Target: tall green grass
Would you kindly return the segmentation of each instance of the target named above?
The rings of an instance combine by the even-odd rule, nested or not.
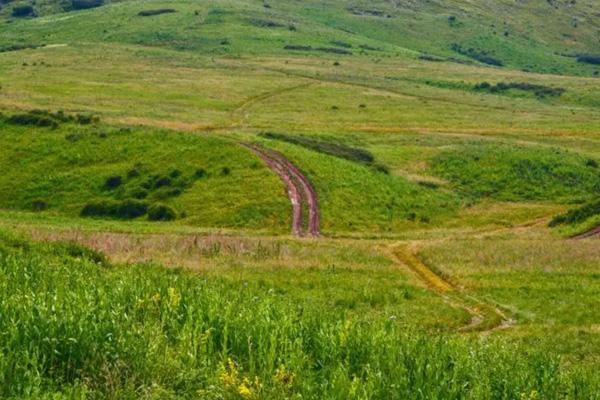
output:
[[[506,345],[497,340],[480,341],[463,337],[436,337],[404,329],[392,319],[372,315],[352,316],[338,310],[319,307],[310,302],[295,302],[252,284],[238,285],[213,276],[209,278],[153,266],[112,266],[93,253],[78,250],[75,246],[33,244],[2,235],[0,245],[0,398],[195,398],[218,399],[254,398],[361,399],[433,399],[489,398],[494,399],[577,398],[597,398],[600,389],[597,374],[583,369],[564,369],[556,356]]]

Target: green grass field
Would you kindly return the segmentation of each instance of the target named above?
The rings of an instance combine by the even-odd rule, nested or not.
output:
[[[597,237],[571,239],[600,225],[600,101],[598,36],[600,21],[594,1],[350,1],[200,1],[0,0],[0,359],[0,399],[598,399],[600,391],[600,256]],[[246,145],[254,145],[280,153],[310,182],[318,200],[320,237],[294,237],[289,191],[276,170]]]

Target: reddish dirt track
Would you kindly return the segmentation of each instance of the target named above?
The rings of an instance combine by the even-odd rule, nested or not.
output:
[[[318,202],[316,192],[313,186],[303,173],[284,156],[281,153],[255,145],[247,144],[241,144],[245,147],[251,150],[257,155],[277,174],[287,187],[288,196],[292,205],[292,230],[295,235],[300,236],[305,236],[305,231],[310,235],[316,237],[320,236],[320,218]],[[308,221],[304,224],[304,215],[303,210],[305,206],[308,210]]]
[[[600,226],[597,227],[584,233],[577,235],[571,238],[576,240],[589,238],[597,236],[600,236]]]

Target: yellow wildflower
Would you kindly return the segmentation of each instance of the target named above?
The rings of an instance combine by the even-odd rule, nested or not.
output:
[[[252,399],[254,398],[254,394],[249,386],[248,386],[250,383],[246,377],[243,382],[239,385],[238,390],[239,394],[245,399]]]
[[[171,308],[175,308],[179,306],[181,299],[181,295],[179,294],[175,288],[171,287],[169,288],[168,289],[168,296],[169,304]]]

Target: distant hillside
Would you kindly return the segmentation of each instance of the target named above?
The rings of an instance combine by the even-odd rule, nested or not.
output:
[[[5,50],[48,44],[86,42],[111,42],[165,47],[211,55],[276,54],[331,54],[340,56],[359,55],[374,57],[419,57],[433,62],[446,59],[461,63],[471,63],[547,73],[594,75],[600,67],[600,13],[592,0],[432,0],[428,1],[406,0],[344,1],[288,0],[266,1],[235,0],[179,1],[39,0],[35,2],[0,0],[0,17],[6,21],[0,27],[0,47]]]

